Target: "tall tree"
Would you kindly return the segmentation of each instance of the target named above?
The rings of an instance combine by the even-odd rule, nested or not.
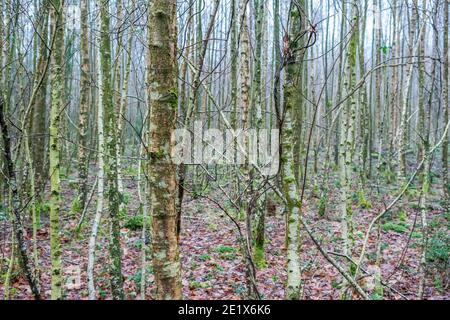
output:
[[[340,198],[341,226],[343,242],[343,253],[351,257],[354,243],[353,224],[353,216],[351,194],[351,166],[353,162],[353,140],[355,127],[356,107],[356,97],[351,95],[349,101],[343,106],[342,122],[340,140],[339,174],[340,180]],[[356,1],[354,0],[349,5],[351,10],[347,10],[352,14],[352,18],[350,28],[350,40],[347,52],[345,73],[344,88],[346,94],[350,93],[355,86],[356,82],[356,67],[357,49],[359,33],[359,12]],[[348,289],[344,287],[344,297],[346,297],[345,291]]]
[[[442,96],[442,100],[444,108],[444,117],[443,122],[444,126],[448,123],[449,119],[449,107],[448,103],[449,89],[449,36],[448,32],[449,26],[449,8],[448,8],[450,4],[448,0],[444,0],[443,4],[444,6],[444,21],[443,25],[444,29],[443,38],[443,73]],[[447,211],[450,211],[450,187],[449,176],[448,161],[449,139],[447,134],[444,138],[442,146],[443,149],[442,154],[442,164],[443,186],[445,199],[446,203],[446,207]]]
[[[48,27],[49,5],[48,0],[42,0],[40,11],[40,17],[38,27],[39,36],[38,39],[39,47],[38,51],[39,55],[35,77],[35,86],[39,85],[39,89],[36,95],[35,102],[33,106],[32,113],[31,133],[33,138],[30,141],[30,146],[33,166],[33,170],[35,175],[36,195],[36,207],[39,212],[42,206],[42,196],[47,175],[45,171],[46,151],[46,119],[47,85],[48,77],[47,73],[48,65],[48,48],[49,44],[48,37]]]
[[[398,181],[405,181],[406,169],[406,148],[408,132],[409,97],[413,72],[413,61],[415,54],[418,50],[418,44],[416,47],[414,43],[416,33],[418,16],[417,10],[418,10],[418,0],[413,0],[411,19],[409,25],[408,48],[408,56],[405,76],[407,81],[404,81],[403,97],[401,113],[400,125],[398,131]],[[420,35],[418,39],[421,39]]]
[[[116,149],[117,145],[116,141],[117,137],[116,132],[117,117],[114,110],[112,89],[111,72],[111,52],[110,23],[109,2],[101,0],[100,7],[101,33],[100,50],[101,54],[100,59],[101,68],[102,98],[104,113],[104,122],[105,138],[106,142],[105,149],[107,156],[105,159],[105,169],[107,184],[107,191],[108,207],[110,222],[110,238],[109,245],[110,257],[112,261],[110,270],[111,276],[111,284],[112,294],[114,299],[124,299],[122,268],[122,263],[120,237],[119,207],[121,202],[118,188],[117,175],[117,163],[116,159],[117,153]]]
[[[36,299],[41,299],[41,290],[37,273],[33,265],[30,260],[25,239],[25,230],[21,215],[21,208],[16,174],[13,160],[12,160],[10,131],[5,118],[5,102],[3,96],[3,92],[0,92],[0,126],[2,138],[2,152],[6,169],[6,177],[11,199],[9,201],[12,205],[12,218],[14,235],[19,249],[21,266],[24,272],[30,287],[31,291]],[[10,259],[14,260],[14,256],[12,253]],[[15,244],[13,241],[13,247]],[[7,296],[5,291],[5,297]]]
[[[96,99],[97,109],[96,119],[97,127],[98,149],[97,155],[98,159],[97,164],[98,168],[97,183],[97,197],[96,210],[92,225],[91,232],[89,237],[88,252],[87,275],[89,300],[94,300],[96,296],[94,277],[95,255],[97,238],[103,211],[105,178],[104,177],[105,140],[104,135],[104,121],[103,98],[103,88],[101,72],[101,56],[99,44],[101,40],[100,32],[96,32],[95,39],[97,46],[95,53],[97,82],[98,86],[96,93],[98,98]],[[99,20],[97,23],[97,30],[101,30],[101,24]],[[96,10],[98,5],[96,2]]]
[[[89,52],[89,40],[88,17],[88,0],[80,0],[80,57],[81,61],[80,70],[80,96],[79,115],[78,128],[79,132],[78,155],[78,166],[79,182],[78,193],[79,207],[84,209],[86,203],[87,191],[88,168],[87,145],[87,135],[88,115],[90,103],[90,90],[89,92],[91,77],[90,73]]]
[[[306,19],[304,7],[304,0],[299,3],[292,2],[289,11],[289,17],[290,23],[288,33],[283,38],[284,43],[283,52],[283,62],[286,69],[286,77],[284,87],[284,96],[283,115],[281,119],[282,141],[281,166],[282,166],[282,184],[287,203],[286,210],[286,229],[287,251],[287,278],[285,295],[288,300],[296,300],[300,299],[301,289],[301,272],[299,248],[300,240],[301,200],[295,177],[294,147],[294,134],[293,121],[295,113],[295,109],[298,108],[302,94],[302,90],[299,79],[301,77],[303,60],[306,48],[303,41],[303,37],[305,33],[301,23],[302,19]]]
[[[60,163],[60,128],[61,112],[63,105],[63,95],[64,83],[62,75],[63,71],[64,29],[64,0],[56,0],[52,2],[50,13],[52,24],[55,28],[54,35],[54,40],[52,48],[51,65],[50,71],[51,75],[51,93],[50,126],[49,131],[50,135],[49,146],[49,156],[50,162],[49,166],[50,186],[50,240],[51,262],[51,298],[55,300],[62,299],[62,268],[61,266],[62,254],[60,238],[60,208],[61,202]]]
[[[157,290],[156,299],[182,299],[179,248],[177,239],[176,194],[177,181],[176,176],[176,167],[171,158],[171,153],[174,147],[174,142],[171,136],[175,127],[178,104],[177,65],[177,31],[176,0],[155,0],[150,3],[148,24],[149,30],[148,82],[148,90],[150,117],[149,125],[150,139],[149,157],[150,159],[148,171],[149,177],[150,201],[152,208],[152,230],[153,264]]]

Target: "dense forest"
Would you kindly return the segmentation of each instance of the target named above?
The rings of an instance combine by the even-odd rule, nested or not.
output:
[[[377,300],[450,299],[449,66],[449,0],[0,0],[0,296],[4,299],[145,299],[290,299]]]

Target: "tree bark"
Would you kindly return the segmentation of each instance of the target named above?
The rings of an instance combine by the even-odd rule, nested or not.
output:
[[[101,78],[103,98],[102,101],[104,112],[105,148],[107,157],[105,157],[105,169],[107,185],[107,191],[108,207],[110,222],[110,234],[109,249],[111,261],[111,266],[110,270],[111,276],[110,282],[112,291],[113,299],[124,299],[122,268],[122,263],[120,239],[119,208],[121,201],[118,189],[117,176],[117,163],[116,159],[117,155],[116,149],[117,145],[116,127],[117,123],[117,119],[113,104],[113,100],[111,76],[111,52],[110,23],[109,2],[101,1],[100,5],[101,35],[100,50]]]
[[[52,49],[51,64],[50,72],[51,76],[52,99],[50,113],[50,127],[49,154],[50,162],[49,166],[50,186],[50,240],[51,262],[51,297],[54,301],[62,299],[62,257],[62,252],[60,238],[60,212],[61,198],[60,194],[61,190],[60,179],[60,124],[63,99],[64,82],[62,77],[63,67],[64,35],[64,22],[63,18],[64,0],[56,0],[52,3],[51,10],[51,19],[55,29],[55,38]]]
[[[20,202],[14,165],[11,154],[11,143],[9,130],[5,118],[4,102],[3,93],[0,93],[0,124],[3,143],[3,153],[6,169],[7,177],[7,181],[10,188],[13,216],[12,215],[13,225],[13,229],[17,241],[17,245],[19,249],[21,265],[26,277],[31,290],[36,300],[41,299],[39,281],[36,272],[30,259],[24,237],[25,232],[21,216]]]
[[[78,194],[79,206],[82,211],[86,203],[87,193],[88,166],[87,147],[87,136],[88,115],[90,103],[90,84],[91,78],[89,56],[88,17],[88,0],[80,0],[80,22],[81,26],[80,35],[80,57],[81,61],[80,76],[80,95],[79,116],[78,127],[79,133],[78,140],[78,171],[79,176],[78,187]]]
[[[149,164],[150,201],[152,208],[152,228],[153,263],[157,292],[156,299],[182,299],[180,261],[177,237],[176,192],[177,188],[176,167],[171,158],[171,153],[174,147],[174,142],[171,137],[176,125],[176,117],[178,105],[177,66],[177,49],[176,0],[155,0],[150,3],[149,14],[149,45],[148,68],[148,90],[150,117],[149,126],[150,135]]]

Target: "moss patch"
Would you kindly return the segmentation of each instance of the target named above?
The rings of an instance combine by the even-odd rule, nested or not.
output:
[[[255,265],[260,269],[263,269],[267,267],[267,263],[265,259],[264,248],[264,247],[259,246],[255,246],[253,251],[253,256]]]

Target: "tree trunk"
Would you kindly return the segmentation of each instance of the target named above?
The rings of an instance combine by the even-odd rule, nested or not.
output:
[[[101,78],[103,98],[104,120],[105,137],[106,139],[105,149],[107,157],[105,157],[105,170],[108,189],[107,188],[108,207],[110,222],[110,235],[109,248],[111,261],[110,278],[113,299],[124,299],[122,268],[120,239],[119,208],[121,201],[117,181],[117,163],[116,159],[117,155],[116,149],[117,145],[116,127],[117,123],[117,119],[114,108],[113,101],[111,75],[111,54],[110,23],[109,2],[100,2],[101,37],[100,50]]]
[[[63,13],[64,7],[64,0],[55,0],[51,7],[51,15],[52,23],[55,29],[55,38],[52,49],[53,51],[51,58],[51,76],[52,100],[50,112],[50,129],[49,154],[50,162],[49,166],[50,186],[50,240],[51,262],[51,298],[55,300],[62,299],[62,277],[61,258],[62,252],[60,240],[60,211],[61,199],[60,194],[61,190],[60,181],[60,123],[63,98],[64,81],[62,77],[63,67],[64,35]]]
[[[0,92],[0,124],[3,143],[2,149],[6,168],[7,182],[10,188],[12,208],[13,214],[12,218],[13,224],[13,228],[19,249],[21,265],[26,277],[31,290],[36,300],[41,299],[39,281],[37,277],[37,274],[30,259],[24,237],[25,231],[21,216],[21,208],[14,165],[11,154],[11,143],[9,130],[5,118],[5,116],[3,92]],[[13,253],[9,259],[14,259]],[[12,246],[15,245],[13,241]]]
[[[89,300],[96,300],[96,294],[94,278],[95,256],[96,242],[103,211],[104,195],[104,153],[105,149],[104,132],[103,97],[103,88],[101,72],[100,50],[96,50],[96,60],[98,87],[97,92],[98,96],[97,105],[97,115],[96,119],[97,123],[98,151],[98,161],[97,165],[98,169],[97,200],[96,209],[89,238],[87,274]],[[96,35],[96,41],[98,45],[100,42],[100,37]],[[100,23],[98,23],[98,30],[100,30]]]
[[[448,38],[449,20],[449,4],[448,0],[444,0],[444,30],[443,67],[443,74],[442,97],[442,101],[444,108],[444,117],[443,122],[444,126],[448,123],[449,119],[449,106],[448,102],[449,78],[449,42]],[[446,205],[447,212],[450,211],[450,187],[449,176],[448,161],[449,139],[447,134],[444,138],[442,146],[443,149],[442,154],[442,164],[443,186],[444,194]]]
[[[88,15],[88,0],[80,0],[80,20],[81,26],[80,37],[80,57],[81,61],[80,76],[80,96],[79,117],[78,128],[79,132],[78,153],[78,171],[79,169],[78,194],[79,207],[82,211],[86,203],[87,193],[88,166],[87,147],[87,136],[88,115],[90,103],[90,83],[91,79],[89,58]]]
[[[177,65],[177,49],[176,0],[155,0],[150,3],[149,14],[149,46],[148,69],[148,90],[150,117],[149,127],[150,133],[149,175],[150,201],[152,208],[152,228],[153,263],[157,292],[156,299],[181,299],[182,295],[179,250],[177,239],[176,206],[175,208],[177,183],[176,174],[176,168],[171,158],[171,152],[174,147],[174,142],[171,136],[176,125],[176,117],[178,104]]]

